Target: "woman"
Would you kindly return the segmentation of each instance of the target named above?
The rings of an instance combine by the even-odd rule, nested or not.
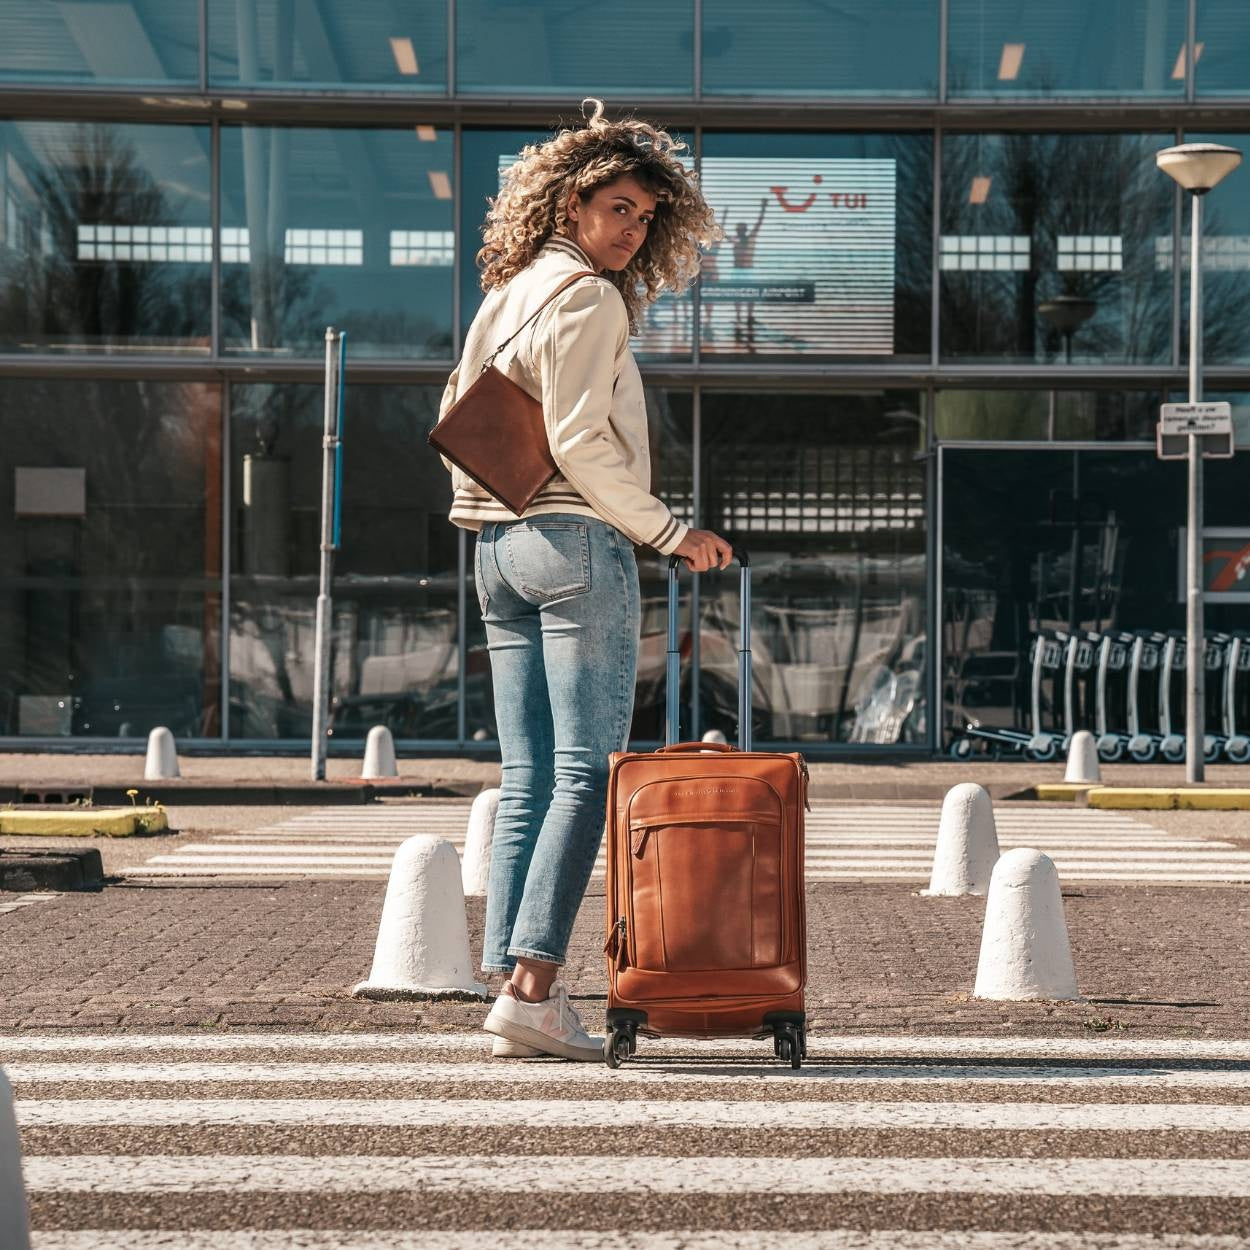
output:
[[[624,747],[632,714],[641,609],[634,544],[680,556],[694,572],[727,566],[731,544],[710,531],[689,529],[649,489],[648,429],[642,382],[628,341],[647,305],[664,290],[682,290],[698,271],[700,244],[715,235],[715,218],[677,154],[685,146],[640,120],[608,122],[599,100],[594,105],[588,124],[524,149],[488,213],[478,260],[485,297],[443,398],[443,413],[469,387],[491,354],[567,280],[574,279],[494,360],[494,364],[541,401],[557,475],[519,519],[453,466],[453,523],[476,531],[475,580],[489,648],[502,764],[501,795],[493,833],[482,970],[509,975],[485,1023],[497,1055],[548,1054],[589,1061],[602,1059],[601,1040],[588,1036],[557,978],[604,830],[608,754]]]

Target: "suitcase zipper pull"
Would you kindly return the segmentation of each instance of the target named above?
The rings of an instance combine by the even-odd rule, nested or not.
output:
[[[635,857],[641,858],[650,829],[650,826],[642,826],[637,828],[633,831],[632,846],[632,852]]]
[[[626,959],[626,919],[622,916],[615,923],[605,944],[605,954],[611,957],[618,970],[622,969],[625,965]]]
[[[810,802],[809,793],[810,775],[808,765],[804,757],[800,755],[799,760],[803,778],[803,796],[805,809],[809,812],[813,810]]]
[[[623,943],[625,938],[626,926],[626,919],[622,915],[614,924],[604,947],[604,953],[615,956]]]

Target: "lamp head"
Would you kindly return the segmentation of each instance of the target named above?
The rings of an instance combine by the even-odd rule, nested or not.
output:
[[[1184,189],[1198,195],[1205,194],[1241,163],[1242,154],[1237,148],[1211,143],[1188,143],[1161,150],[1156,154],[1156,165],[1171,177]]]

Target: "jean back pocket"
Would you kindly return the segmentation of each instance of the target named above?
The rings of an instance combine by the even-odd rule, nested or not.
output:
[[[507,532],[506,543],[516,588],[530,601],[546,604],[585,593],[590,589],[590,559],[587,526],[584,522],[569,520],[547,520],[539,518],[511,525]]]

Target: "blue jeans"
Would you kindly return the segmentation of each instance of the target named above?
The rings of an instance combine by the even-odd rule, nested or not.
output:
[[[518,956],[562,964],[574,922],[592,872],[604,832],[609,752],[624,749],[632,716],[640,623],[640,596],[633,545],[613,527],[595,518],[572,514],[550,514],[509,523],[488,523],[480,530],[475,549],[475,579],[487,637],[502,762],[501,794],[493,832],[482,967],[485,971],[510,972]]]

